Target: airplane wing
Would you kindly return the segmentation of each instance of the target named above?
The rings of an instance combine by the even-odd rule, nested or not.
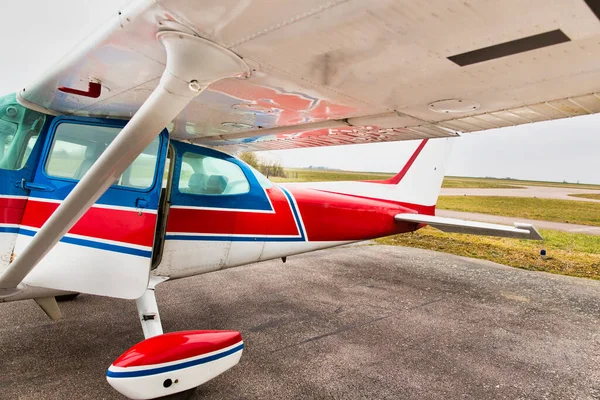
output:
[[[317,0],[294,1],[244,0],[141,0],[122,10],[105,26],[38,81],[20,91],[19,98],[23,105],[53,113],[130,119],[157,86],[166,63],[166,53],[156,36],[159,29],[169,27],[208,39],[240,55],[250,67],[249,75],[224,79],[210,85],[175,118],[169,127],[172,137],[229,151],[246,150],[256,151],[453,136],[457,134],[600,112],[600,6],[593,0],[524,1],[446,0],[409,1]]]
[[[457,219],[418,214],[398,214],[394,217],[396,221],[412,222],[420,224],[426,224],[444,232],[470,234],[514,238],[537,240],[543,240],[543,238],[534,226],[530,224],[516,222],[513,227],[503,225],[486,223]]]

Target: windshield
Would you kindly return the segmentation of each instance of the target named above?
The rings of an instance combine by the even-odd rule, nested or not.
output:
[[[28,109],[20,105],[16,100],[16,96],[14,93],[0,98],[0,169],[18,170],[24,167],[37,140],[46,118],[44,114]]]
[[[247,167],[253,172],[259,183],[264,189],[271,188],[273,185],[271,181],[267,178],[260,172],[250,165],[246,164]]]

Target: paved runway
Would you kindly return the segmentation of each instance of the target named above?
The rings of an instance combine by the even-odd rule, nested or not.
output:
[[[599,194],[600,190],[586,189],[577,189],[558,187],[528,186],[523,186],[522,188],[516,189],[472,188],[441,188],[440,196],[492,196],[515,197],[522,197],[554,199],[579,201],[600,202],[600,200],[582,198],[570,196],[568,194]]]
[[[487,262],[416,249],[365,245],[335,249],[289,258],[286,264],[274,261],[163,284],[156,289],[164,325],[167,331],[191,329],[239,329],[244,335],[246,350],[239,366],[201,387],[196,393],[196,399],[594,399],[600,398],[600,282],[514,269]],[[142,337],[133,302],[84,296],[62,306],[66,319],[57,323],[50,322],[32,302],[0,304],[0,397],[4,399],[121,399],[104,380],[105,368],[122,352]]]

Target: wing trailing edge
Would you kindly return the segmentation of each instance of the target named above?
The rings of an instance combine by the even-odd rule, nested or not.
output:
[[[514,227],[503,225],[464,220],[417,214],[396,214],[395,220],[401,222],[410,222],[429,225],[444,232],[481,235],[535,240],[543,240],[543,238],[534,226],[530,224],[514,222]]]

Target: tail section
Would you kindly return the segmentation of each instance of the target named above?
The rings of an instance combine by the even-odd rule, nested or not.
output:
[[[425,213],[432,213],[440,191],[454,138],[445,138],[443,139],[427,139],[420,141],[411,155],[404,163],[399,173],[388,180],[376,181],[346,182],[322,182],[309,184],[311,188],[346,194],[392,201],[419,206],[420,212]]]

